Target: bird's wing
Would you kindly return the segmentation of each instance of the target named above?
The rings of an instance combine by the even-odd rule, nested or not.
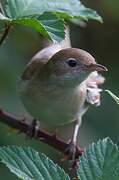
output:
[[[21,78],[24,80],[28,80],[32,78],[32,77],[38,68],[39,73],[42,68],[49,60],[53,55],[62,49],[68,48],[71,47],[70,38],[69,30],[70,31],[68,24],[66,26],[66,35],[64,40],[63,40],[59,43],[52,43],[52,41],[49,42],[47,39],[44,39],[45,44],[46,42],[45,48],[44,48],[40,51],[31,59],[26,68]],[[48,45],[47,43],[48,41]]]
[[[100,92],[103,90],[98,87],[99,84],[103,84],[105,80],[105,78],[101,75],[97,73],[97,71],[96,71],[94,72],[93,72],[90,74],[86,80],[87,88],[87,93],[86,102],[95,106],[99,106],[100,104]]]
[[[38,68],[39,73],[42,68],[49,60],[55,53],[61,50],[61,46],[58,44],[54,44],[52,45],[51,45],[38,52],[30,61],[27,66],[21,78],[25,80],[28,80],[32,78],[32,77]]]

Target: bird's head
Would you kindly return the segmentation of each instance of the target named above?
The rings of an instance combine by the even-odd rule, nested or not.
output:
[[[96,63],[94,58],[87,52],[83,50],[75,48],[68,48],[61,50],[54,55],[52,57],[46,65],[44,67],[46,73],[47,70],[47,77],[48,75],[51,79],[55,79],[62,82],[70,82],[68,83],[75,82],[73,83],[77,82],[78,84],[85,80],[90,73],[90,72],[97,71],[107,71],[106,67]]]

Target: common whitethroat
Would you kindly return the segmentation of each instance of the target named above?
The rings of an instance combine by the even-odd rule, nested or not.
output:
[[[38,53],[31,61],[27,66],[23,74],[19,83],[19,92],[22,101],[28,112],[36,119],[44,123],[52,125],[61,125],[75,121],[75,127],[71,143],[71,149],[75,147],[78,132],[83,114],[88,110],[89,104],[96,106],[100,105],[100,93],[101,89],[98,88],[98,84],[104,83],[104,78],[96,72],[99,71],[107,71],[106,67],[96,63],[94,58],[87,52],[83,50],[75,48],[66,48],[62,49],[58,46],[52,45],[53,46],[47,47]],[[55,47],[55,54],[49,52]]]

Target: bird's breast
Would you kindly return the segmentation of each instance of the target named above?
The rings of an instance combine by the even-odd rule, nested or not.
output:
[[[87,108],[87,106],[85,106],[86,90],[85,84],[79,85],[78,87],[69,89],[61,87],[60,88],[54,87],[56,88],[50,89],[49,87],[37,85],[34,83],[29,82],[31,81],[23,82],[23,80],[20,84],[20,95],[25,107],[26,107],[27,111],[35,118],[42,122],[51,124],[56,125],[64,124],[67,123],[71,122],[75,120],[80,116],[82,116],[85,112]]]

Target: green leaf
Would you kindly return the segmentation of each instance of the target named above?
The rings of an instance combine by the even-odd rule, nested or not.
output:
[[[64,21],[59,18],[56,14],[48,13],[44,13],[44,14],[39,16],[33,17],[24,17],[16,19],[14,19],[8,18],[4,16],[1,13],[0,16],[0,20],[6,22],[13,24],[22,24],[27,26],[33,28],[39,32],[47,38],[54,41],[54,42],[58,42],[62,41],[65,37],[65,30]]]
[[[8,146],[6,147],[0,147],[0,158],[1,158],[3,163],[10,169],[10,171],[17,175],[18,177],[24,180],[69,180],[69,176],[57,165],[56,165],[49,159],[43,154],[37,154],[39,153],[29,147],[28,147]]]
[[[0,15],[0,20],[6,22],[10,23],[8,24],[13,24],[17,23],[18,24],[22,24],[35,29],[47,38],[54,41],[54,42],[58,42],[62,41],[65,37],[65,30],[64,21],[60,18],[63,18],[72,22],[73,22],[84,25],[81,20],[95,19],[96,20],[102,22],[102,18],[93,10],[85,7],[79,0],[42,0],[6,0],[6,7],[5,9],[7,17],[6,17],[1,14]]]
[[[24,16],[34,15],[38,15],[43,13],[46,12],[53,12],[58,13],[62,17],[66,19],[69,19],[74,17],[86,20],[90,19],[94,19],[100,22],[102,22],[102,18],[93,10],[85,7],[79,0],[41,0],[7,0],[6,11],[7,16],[11,18],[16,18],[14,19],[20,18]]]
[[[60,19],[57,15],[50,13],[44,13],[44,14],[40,16],[37,18],[38,20],[44,28],[48,34],[51,38],[52,39],[56,42],[59,42],[65,38],[65,30],[64,21]]]
[[[105,139],[101,141],[100,139],[95,145],[94,143],[87,148],[84,152],[81,158],[80,157],[78,172],[78,179],[81,180],[119,180],[119,152],[117,146],[113,144],[113,142],[108,138]]]
[[[72,17],[71,22],[81,27],[86,27],[87,26],[86,22],[80,19],[77,19],[73,18]]]
[[[119,106],[119,98],[110,91],[108,90],[104,90],[109,93],[116,102]]]

